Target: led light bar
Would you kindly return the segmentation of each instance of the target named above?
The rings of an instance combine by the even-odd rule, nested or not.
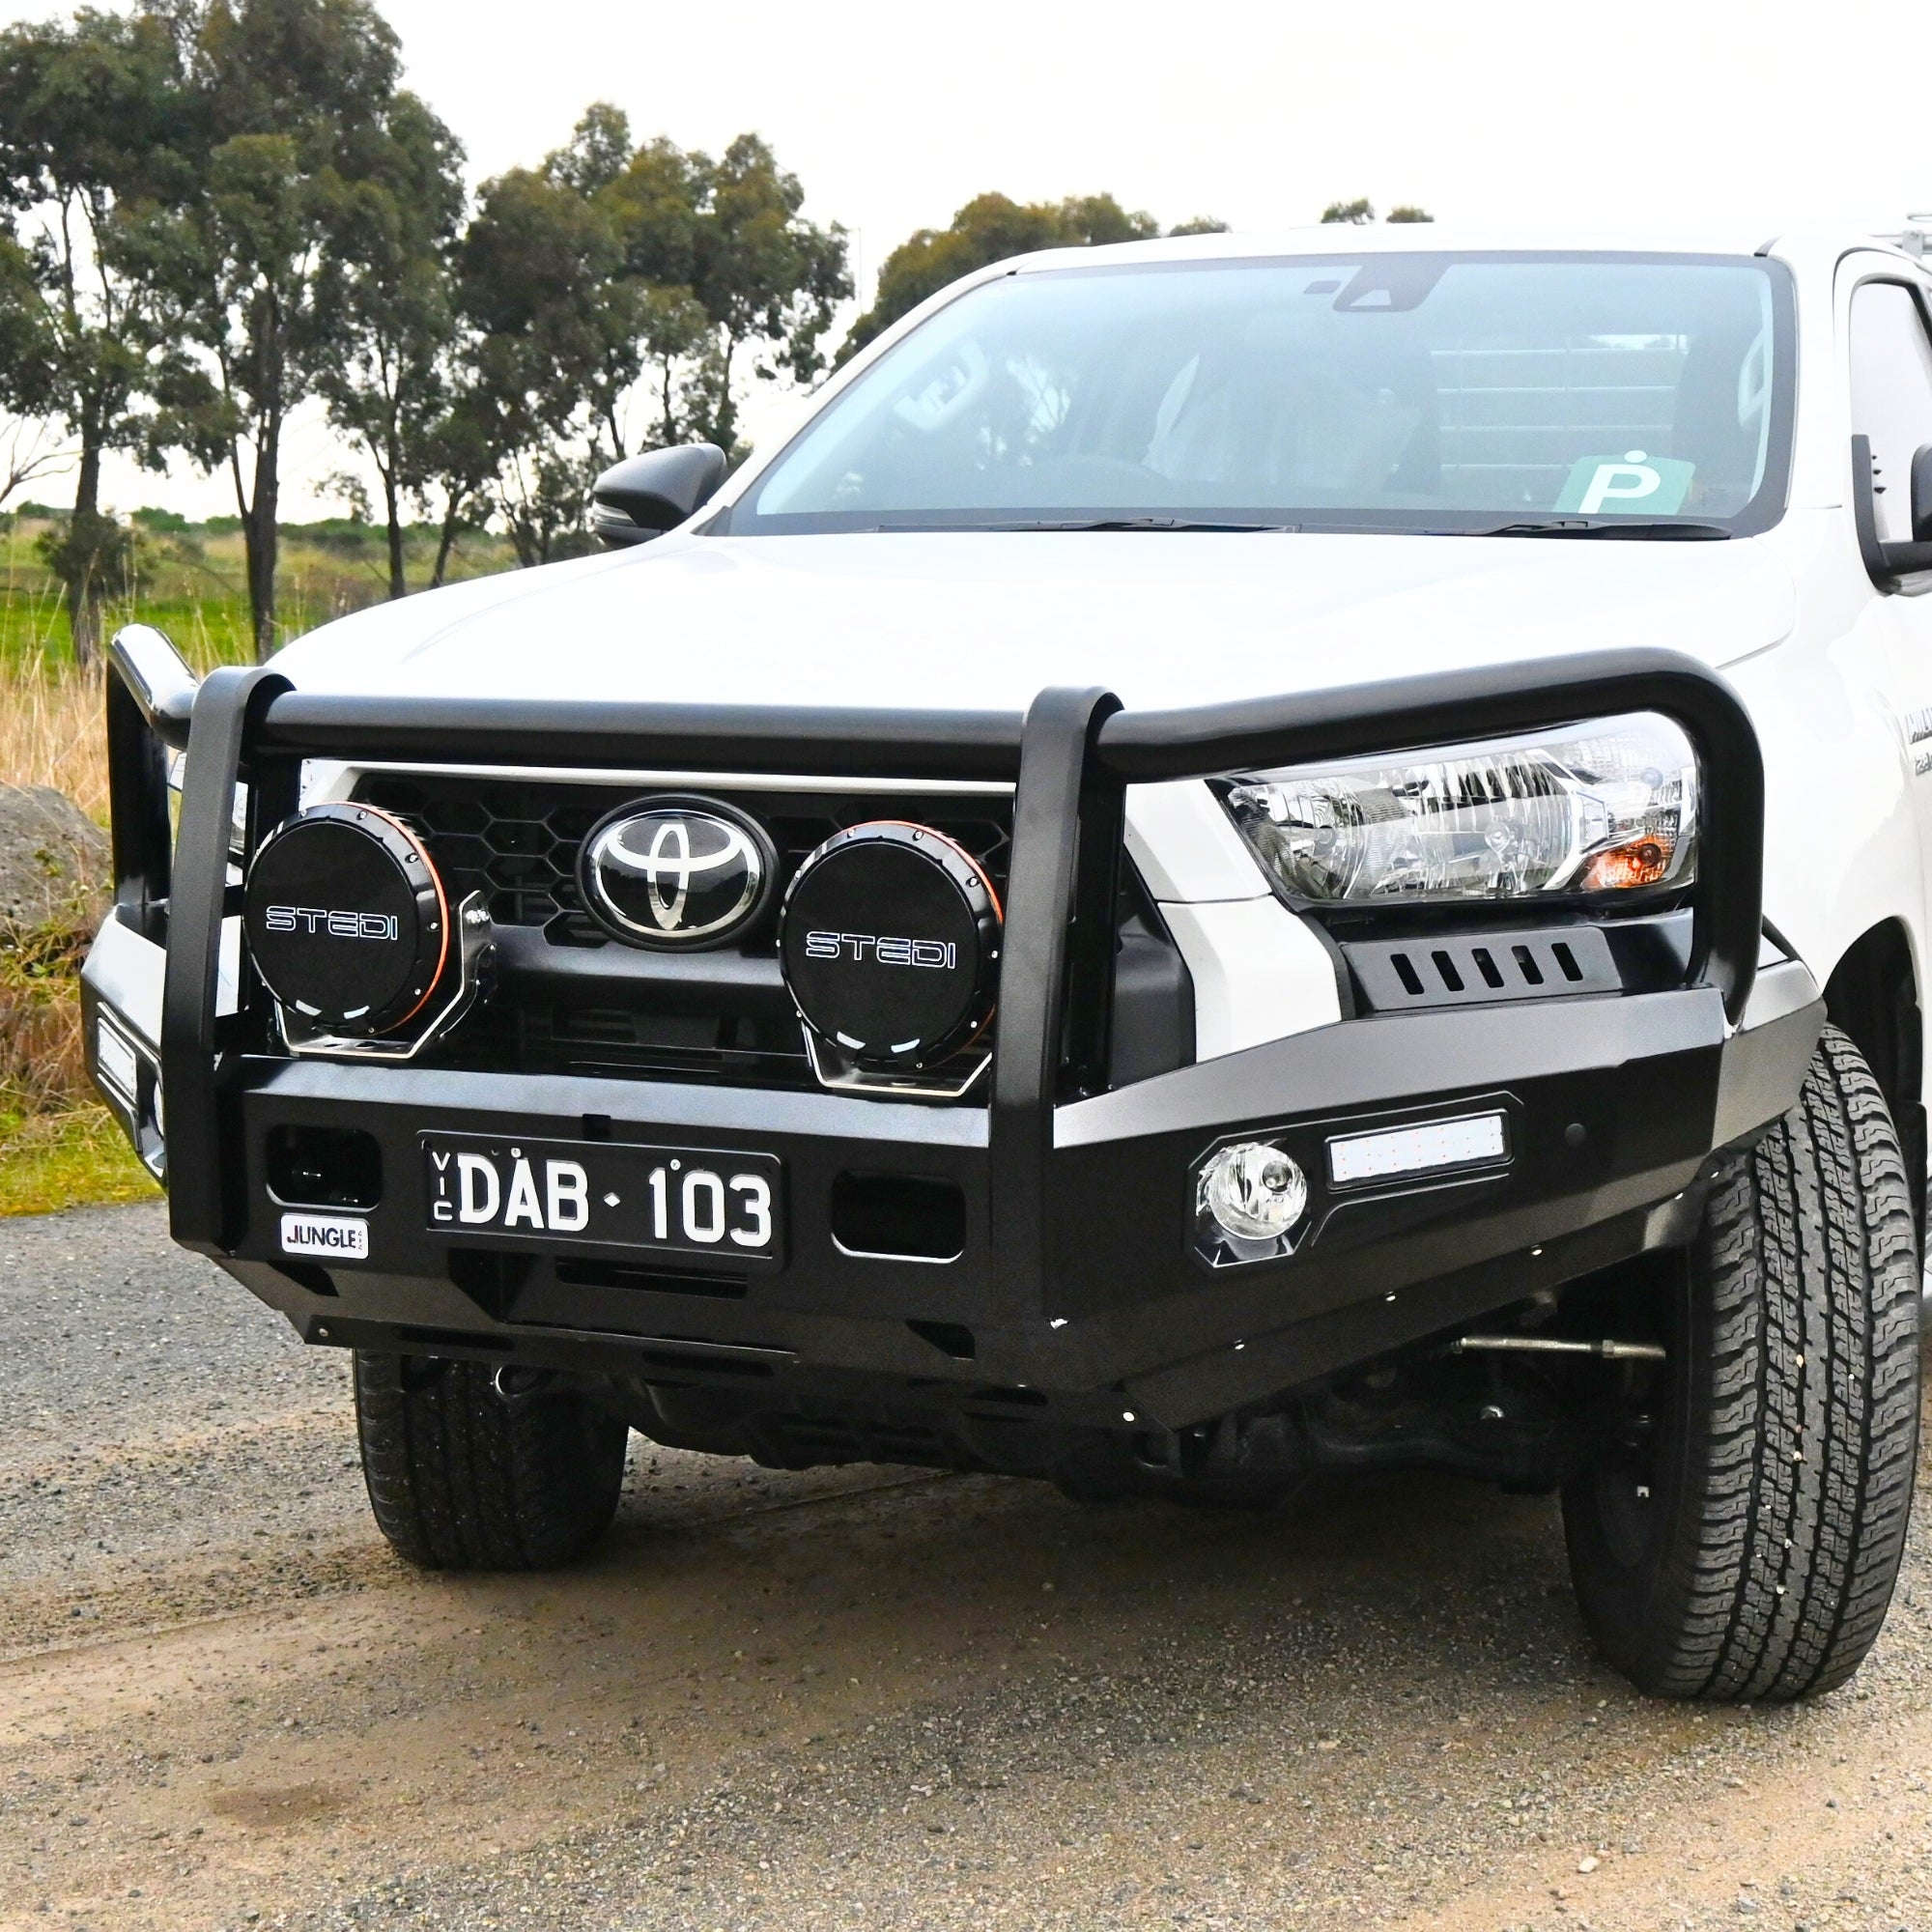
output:
[[[1327,1143],[1330,1181],[1337,1187],[1399,1176],[1498,1161],[1508,1157],[1506,1117],[1498,1111],[1449,1120],[1333,1138]]]

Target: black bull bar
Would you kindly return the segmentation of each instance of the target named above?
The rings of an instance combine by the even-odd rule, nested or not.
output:
[[[1610,1007],[1674,1002],[1683,1042],[1717,1052],[1749,999],[1761,940],[1763,771],[1756,736],[1741,701],[1719,675],[1679,653],[1646,647],[1178,710],[1129,711],[1105,689],[1046,689],[1021,713],[509,700],[303,693],[271,668],[216,669],[193,692],[157,699],[119,658],[107,698],[119,917],[167,944],[160,1046],[172,1233],[178,1241],[217,1258],[233,1255],[248,1222],[240,1091],[245,1058],[262,1050],[259,999],[216,1012],[222,920],[240,909],[229,876],[238,781],[250,785],[246,852],[296,805],[301,759],[792,773],[805,776],[1012,781],[1015,794],[999,1015],[983,1157],[990,1230],[987,1322],[1010,1333],[1042,1333],[1049,1281],[1069,1251],[1061,1205],[1069,1169],[1055,1170],[1056,1112],[1104,1086],[1113,928],[1125,786],[1508,736],[1634,711],[1658,711],[1683,725],[1699,757],[1699,858],[1684,991]],[[1183,1128],[1301,1108],[1320,1096],[1268,1090],[1270,1046],[1168,1073],[1091,1106],[1137,1093],[1140,1132],[1165,1108]],[[178,832],[170,848],[163,743],[189,748]],[[1485,1021],[1519,1019],[1494,1009],[1448,1015],[1469,1040],[1502,1038]],[[1490,1289],[1468,1288],[1471,1313],[1508,1298]],[[1463,1062],[1455,1077],[1481,1083],[1480,1062]]]

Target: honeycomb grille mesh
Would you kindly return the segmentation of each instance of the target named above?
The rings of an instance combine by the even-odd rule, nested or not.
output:
[[[547,926],[561,914],[570,925],[588,928],[575,878],[583,838],[601,818],[630,798],[647,799],[649,790],[427,774],[376,773],[361,778],[354,796],[402,818],[424,839],[449,890],[458,900],[473,890],[485,894],[492,919],[500,925]],[[914,819],[952,838],[980,861],[1004,895],[1009,834],[1004,814],[991,802],[948,798],[780,793],[753,795],[734,791],[726,796],[762,822],[779,849],[781,889],[810,851],[844,827],[881,817]]]

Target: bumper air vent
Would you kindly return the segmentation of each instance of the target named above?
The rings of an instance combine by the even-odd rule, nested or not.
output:
[[[1435,935],[1401,941],[1346,941],[1341,948],[1369,1007],[1379,1012],[1622,991],[1624,982],[1606,937],[1599,928],[1579,925],[1526,931]]]

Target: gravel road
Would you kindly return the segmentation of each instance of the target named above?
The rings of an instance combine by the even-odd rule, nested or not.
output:
[[[210,1266],[168,1248],[158,1209],[140,1207],[0,1225],[0,1924],[3,1928],[376,1927],[690,1928],[1358,1928],[1932,1927],[1932,1515],[1921,1509],[1903,1591],[1878,1652],[1850,1688],[1806,1709],[1710,1712],[1645,1702],[1595,1658],[1577,1621],[1553,1505],[1424,1477],[1369,1481],[1288,1516],[1224,1517],[1152,1505],[1085,1513],[1040,1486],[875,1468],[786,1475],[635,1446],[618,1529],[594,1562],[543,1579],[424,1578],[390,1558],[369,1520],[355,1462],[344,1360],[311,1350]]]

